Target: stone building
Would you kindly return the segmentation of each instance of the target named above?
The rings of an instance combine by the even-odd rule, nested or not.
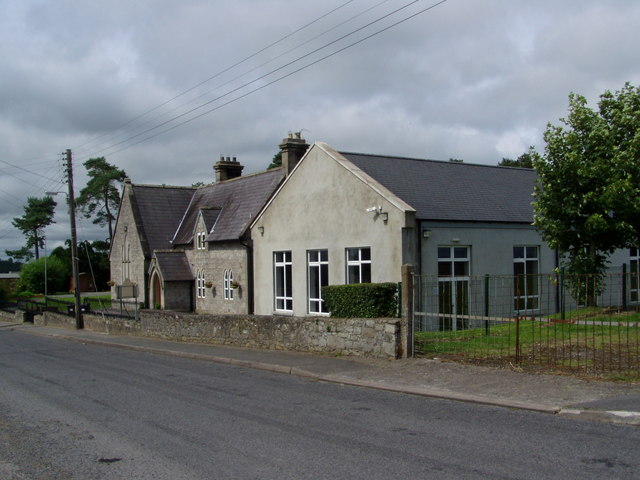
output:
[[[234,158],[222,157],[214,166],[217,182],[198,188],[188,187],[137,185],[126,179],[110,254],[112,293],[114,299],[125,296],[134,297],[148,308],[206,313],[227,313],[244,314],[253,312],[252,246],[249,226],[280,184],[284,176],[285,168],[278,168],[242,177],[243,166]],[[286,138],[282,150],[287,151],[288,146]],[[296,139],[292,137],[291,142],[296,145]]]

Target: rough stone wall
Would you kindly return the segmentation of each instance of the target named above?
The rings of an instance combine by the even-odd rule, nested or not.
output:
[[[131,186],[127,184],[119,213],[118,222],[111,248],[110,263],[111,279],[117,285],[121,285],[125,280],[125,275],[123,263],[123,254],[127,252],[129,263],[129,280],[138,285],[138,302],[147,302],[147,286],[145,280],[149,261],[145,257],[141,243],[131,203]],[[111,288],[112,298],[116,299],[115,286]]]
[[[400,323],[398,319],[344,319],[325,317],[303,317],[236,315],[204,315],[150,311],[142,311],[139,321],[119,319],[92,314],[83,314],[85,329],[119,335],[133,335],[160,338],[170,340],[217,344],[242,347],[386,358],[396,358],[400,351]],[[74,328],[74,318],[61,314],[46,312],[35,318],[35,324]]]
[[[15,312],[11,312],[0,310],[0,321],[15,323],[19,323],[30,322],[33,320],[33,315],[28,312],[22,311],[19,310]]]
[[[196,304],[195,309],[196,313],[209,314],[248,314],[247,288],[248,284],[247,263],[247,249],[239,243],[217,243],[207,244],[207,249],[203,250],[192,249],[186,252],[194,274],[198,271],[203,270],[205,274],[205,282],[211,282],[211,287],[205,288],[205,298],[196,298]],[[233,301],[224,298],[223,282],[225,270],[231,270],[233,274],[233,280],[239,284],[240,288],[234,289]]]

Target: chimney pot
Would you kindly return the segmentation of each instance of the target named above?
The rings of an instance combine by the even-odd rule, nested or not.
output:
[[[219,161],[212,167],[215,171],[216,177],[216,182],[222,182],[233,178],[240,177],[244,168],[244,166],[239,163],[234,156],[232,161],[231,157],[226,157],[221,155]]]
[[[285,175],[289,175],[293,169],[305,154],[309,146],[303,138],[301,138],[301,133],[294,138],[294,136],[290,131],[288,137],[284,139],[279,146],[281,150],[282,160],[282,165],[285,170]]]

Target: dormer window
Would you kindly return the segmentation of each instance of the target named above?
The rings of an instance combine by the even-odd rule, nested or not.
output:
[[[205,250],[206,248],[205,238],[206,236],[206,232],[202,231],[196,234],[196,248],[199,250]]]

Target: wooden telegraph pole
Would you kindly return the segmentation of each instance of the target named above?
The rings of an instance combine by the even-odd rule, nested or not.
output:
[[[77,246],[76,221],[75,203],[73,183],[73,177],[72,158],[71,149],[66,149],[66,160],[68,183],[68,196],[71,231],[71,245],[72,271],[74,280],[75,312],[75,317],[76,329],[84,329],[84,324],[81,309],[78,257]]]

